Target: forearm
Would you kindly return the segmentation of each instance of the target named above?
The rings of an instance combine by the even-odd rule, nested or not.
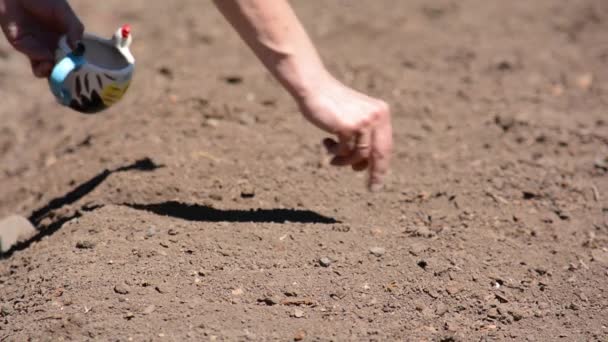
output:
[[[289,4],[286,0],[214,0],[217,7],[268,69],[295,98],[304,98],[322,77],[327,77],[325,69],[319,56],[313,44]]]

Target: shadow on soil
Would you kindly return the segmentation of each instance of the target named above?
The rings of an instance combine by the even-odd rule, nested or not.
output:
[[[153,171],[164,166],[155,164],[150,158],[145,158],[128,165],[111,170],[105,170],[95,176],[87,181],[79,185],[64,195],[51,200],[48,204],[34,211],[28,219],[38,230],[37,234],[28,240],[18,243],[5,253],[0,253],[0,260],[9,258],[16,252],[26,249],[32,244],[41,240],[45,237],[53,234],[59,230],[66,222],[81,216],[80,212],[68,217],[61,217],[54,220],[48,226],[42,227],[41,223],[43,219],[52,215],[54,211],[63,207],[74,203],[78,201],[94,190],[113,173],[132,171]],[[88,208],[88,212],[97,208]]]
[[[188,204],[173,201],[154,204],[124,204],[132,209],[148,211],[158,215],[173,217],[190,221],[209,222],[253,222],[276,223],[284,223],[288,222],[303,223],[334,224],[340,222],[332,218],[324,216],[309,210],[281,209],[230,210],[221,210],[210,207],[193,204]]]

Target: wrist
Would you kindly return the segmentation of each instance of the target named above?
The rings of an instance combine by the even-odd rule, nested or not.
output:
[[[277,78],[294,99],[296,102],[300,103],[316,93],[321,85],[328,80],[331,76],[318,57],[309,57],[287,56],[277,64],[276,75]]]

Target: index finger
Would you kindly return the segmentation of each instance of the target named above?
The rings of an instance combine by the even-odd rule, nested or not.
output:
[[[369,161],[370,161],[369,181],[368,186],[371,191],[377,191],[382,188],[383,180],[389,169],[390,165],[390,158],[393,144],[392,135],[392,128],[390,116],[390,111],[387,105],[385,105],[386,108],[379,115],[379,119],[377,125],[374,126],[372,133],[371,153]]]

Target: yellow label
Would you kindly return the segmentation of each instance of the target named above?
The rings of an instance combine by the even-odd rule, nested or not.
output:
[[[103,88],[102,92],[101,97],[105,105],[109,107],[120,100],[124,94],[128,89],[130,85],[130,81],[121,85],[110,84]]]

